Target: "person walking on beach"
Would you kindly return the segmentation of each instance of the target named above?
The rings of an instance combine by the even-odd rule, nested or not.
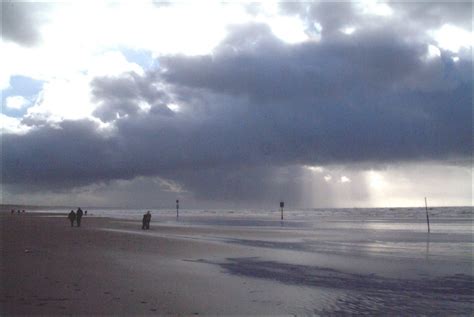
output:
[[[83,215],[83,212],[81,208],[79,207],[76,213],[77,227],[80,227],[81,223],[81,219]]]
[[[143,214],[142,223],[142,230],[145,230],[146,224],[146,213]]]
[[[75,226],[74,225],[74,221],[76,220],[76,215],[72,209],[71,211],[68,215],[68,219],[69,219],[71,223],[71,227]]]
[[[142,219],[142,230],[145,230],[146,226],[147,219],[147,215],[148,214],[144,213]]]
[[[151,212],[149,211],[147,211],[146,216],[146,226],[145,226],[147,230],[150,229],[151,216]]]
[[[150,211],[148,211],[143,215],[142,222],[142,230],[148,230],[150,226],[151,216],[151,215]]]

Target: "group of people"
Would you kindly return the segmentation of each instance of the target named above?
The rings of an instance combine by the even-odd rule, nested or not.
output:
[[[17,212],[18,213],[22,212],[23,214],[25,211],[26,210],[22,210],[18,209]],[[11,209],[11,214],[14,214],[15,213],[15,209]]]
[[[142,224],[142,228],[143,230],[147,230],[150,229],[151,213],[152,212],[148,211],[143,215]]]
[[[83,215],[87,215],[87,210],[83,212],[81,208],[79,207],[75,213],[72,209],[68,215],[68,218],[71,224],[71,227],[73,227],[75,222],[77,223],[77,227],[81,227],[81,222]],[[152,212],[148,211],[143,215],[142,224],[142,229],[145,230],[149,230],[150,228],[151,217],[151,213]]]
[[[75,213],[74,210],[70,210],[72,211],[68,214],[68,219],[70,220],[71,226],[72,227],[74,226],[74,222],[78,223],[77,224],[77,227],[80,227],[82,217],[84,214],[87,215],[87,209],[84,213],[80,207],[79,207]]]

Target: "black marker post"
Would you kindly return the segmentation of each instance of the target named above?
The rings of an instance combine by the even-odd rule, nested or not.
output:
[[[178,220],[179,216],[179,200],[176,200],[176,217]]]

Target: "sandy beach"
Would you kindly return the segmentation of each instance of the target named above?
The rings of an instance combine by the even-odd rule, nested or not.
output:
[[[372,257],[365,254],[347,254],[340,248],[332,252],[311,252],[303,241],[319,238],[322,244],[329,241],[324,230],[313,232],[281,228],[220,227],[159,224],[152,221],[151,230],[142,230],[140,221],[85,216],[80,228],[70,226],[65,214],[28,213],[18,214],[1,213],[1,264],[0,311],[2,315],[28,315],[32,314],[53,315],[72,314],[95,315],[109,314],[118,315],[159,314],[178,315],[270,315],[356,313],[381,314],[453,314],[464,315],[472,313],[473,293],[472,262],[439,262],[432,260],[428,265],[424,256],[398,259],[392,256]]]
[[[2,217],[2,275],[1,300],[2,314],[119,314],[123,315],[160,313],[189,315],[205,313],[215,314],[242,313],[269,313],[278,311],[267,305],[253,301],[251,285],[242,280],[219,274],[220,269],[196,261],[201,255],[211,259],[214,254],[238,255],[238,250],[220,247],[214,243],[193,242],[185,239],[156,238],[146,234],[127,234],[99,229],[132,230],[142,233],[138,223],[116,222],[106,219],[84,217],[82,227],[70,228],[65,216],[22,214]]]

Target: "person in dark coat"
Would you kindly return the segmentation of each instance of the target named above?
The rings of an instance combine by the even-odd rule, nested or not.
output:
[[[74,223],[74,222],[76,219],[76,215],[72,209],[71,211],[68,215],[68,219],[69,219],[71,223],[71,227],[73,227]]]
[[[83,212],[81,208],[78,208],[77,213],[76,211],[76,215],[77,227],[80,227],[81,223],[81,219],[83,215]]]
[[[143,214],[142,221],[142,230],[145,230],[147,221],[147,214],[145,214],[147,213]]]
[[[145,213],[146,218],[145,229],[148,229],[146,230],[150,229],[151,216],[151,212],[149,211],[147,211],[146,215]]]

